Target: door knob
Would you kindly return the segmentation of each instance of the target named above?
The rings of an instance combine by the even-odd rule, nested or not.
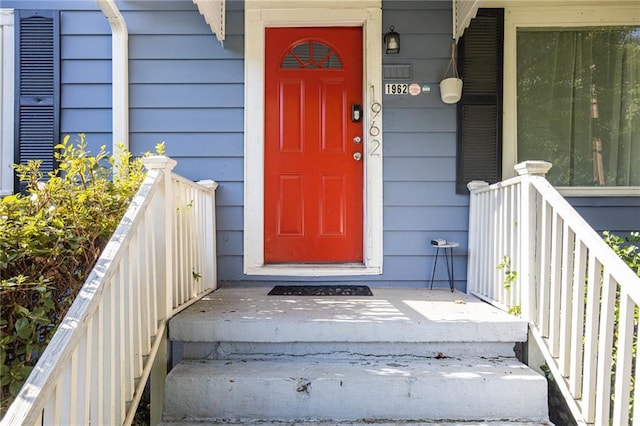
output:
[[[360,161],[362,157],[362,154],[360,152],[356,152],[353,154],[353,158],[357,161]]]

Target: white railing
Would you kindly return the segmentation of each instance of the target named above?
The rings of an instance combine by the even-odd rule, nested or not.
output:
[[[70,425],[81,424],[108,425],[131,424],[147,380],[151,376],[152,416],[159,420],[167,359],[166,326],[171,316],[216,288],[215,203],[216,182],[208,181],[197,184],[171,173],[176,161],[162,156],[143,158],[148,173],[133,201],[57,331],[2,421],[2,425]]]
[[[640,394],[634,396],[634,383],[640,372],[636,354],[638,332],[637,319],[640,302],[640,279],[607,245],[604,241],[548,182],[543,176],[551,165],[544,162],[526,162],[515,166],[520,176],[491,186],[481,182],[471,182],[468,282],[468,291],[498,306],[521,312],[522,317],[529,321],[532,339],[541,351],[578,424],[623,425],[640,422]]]

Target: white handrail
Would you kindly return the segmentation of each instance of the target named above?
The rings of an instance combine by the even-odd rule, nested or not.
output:
[[[527,162],[519,165],[521,176],[490,186],[476,183],[471,193],[470,214],[468,291],[504,309],[517,307],[523,318],[529,321],[532,336],[543,355],[576,420],[581,424],[609,425],[628,424],[634,410],[636,419],[640,418],[640,408],[630,410],[631,397],[639,408],[640,398],[634,397],[634,379],[632,375],[636,363],[637,321],[635,317],[640,305],[640,279],[608,246],[603,240],[543,176],[546,169],[534,169],[540,162]],[[510,288],[506,290],[507,273],[518,274]]]
[[[166,375],[166,359],[156,359],[156,354],[166,352],[166,324],[173,314],[216,288],[215,235],[215,182],[209,181],[200,185],[170,173],[176,162],[166,157],[158,156],[143,159],[148,173],[130,206],[52,339],[2,421],[1,425],[131,424],[147,380],[153,368]],[[186,199],[193,205],[192,209],[179,208]],[[174,246],[179,246],[178,252],[186,255],[172,256]]]

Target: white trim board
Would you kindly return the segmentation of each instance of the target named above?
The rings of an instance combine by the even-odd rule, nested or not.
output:
[[[244,215],[244,273],[250,275],[312,276],[361,275],[381,274],[383,257],[382,249],[383,221],[382,190],[383,186],[382,165],[382,110],[375,114],[371,108],[373,104],[382,104],[382,39],[382,15],[380,0],[370,0],[358,3],[362,8],[354,8],[352,2],[247,2],[245,13],[245,164],[244,175],[245,182]],[[364,162],[364,259],[363,264],[283,265],[269,265],[264,263],[264,188],[263,184],[264,168],[264,97],[265,27],[290,27],[294,26],[363,26],[363,61],[364,67],[363,86],[364,103],[367,112],[364,116]],[[373,126],[378,130],[375,137],[368,132]]]
[[[14,176],[12,166],[14,162],[14,47],[14,11],[11,9],[0,9],[0,130],[0,196],[12,194],[14,189]]]

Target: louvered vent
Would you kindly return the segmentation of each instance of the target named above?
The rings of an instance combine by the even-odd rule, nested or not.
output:
[[[502,77],[503,9],[481,9],[466,30],[460,43],[459,60],[464,87],[462,99],[458,104],[458,129],[456,193],[467,193],[467,183],[473,180],[483,180],[493,184],[501,179],[502,133]]]
[[[18,144],[17,161],[23,165],[30,160],[42,160],[41,170],[45,173],[54,170],[54,146],[58,137],[58,87],[59,83],[58,36],[58,14],[50,11],[21,11],[18,15],[17,42],[17,90],[18,98],[16,127]]]

